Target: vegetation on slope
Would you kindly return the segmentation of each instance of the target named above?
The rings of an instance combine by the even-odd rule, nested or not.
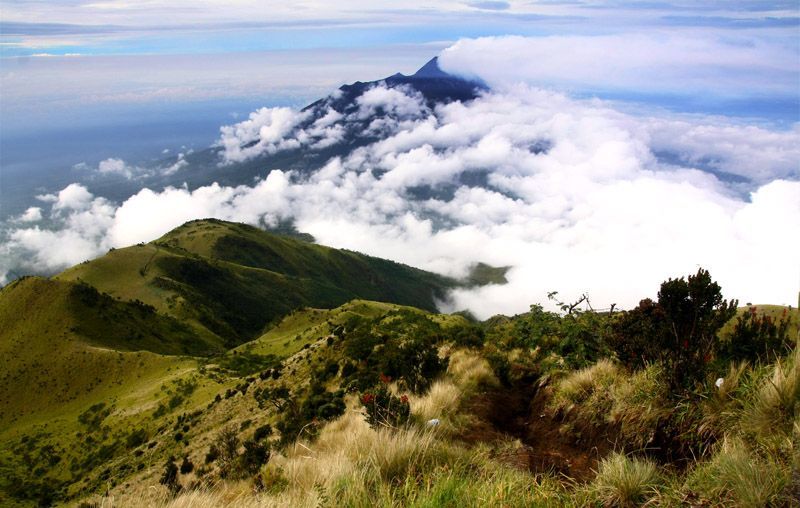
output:
[[[113,251],[106,256],[74,267],[57,277],[64,280],[82,280],[111,295],[126,300],[139,300],[192,326],[203,341],[215,344],[218,352],[260,336],[268,327],[293,310],[302,307],[332,308],[356,298],[397,303],[435,311],[435,302],[444,298],[446,290],[457,285],[456,281],[396,263],[353,252],[333,249],[286,236],[272,234],[247,225],[209,219],[187,223],[153,242]]]
[[[3,402],[9,424],[0,434],[0,504],[27,505],[87,501],[113,505],[286,506],[348,505],[353,506],[614,506],[663,505],[740,506],[790,505],[797,500],[800,426],[800,361],[797,346],[797,310],[747,308],[736,315],[706,271],[665,282],[656,300],[646,300],[632,312],[595,312],[585,305],[563,304],[558,314],[535,304],[528,313],[475,323],[459,315],[444,316],[394,304],[356,300],[331,310],[306,307],[289,311],[266,330],[237,322],[218,308],[209,310],[224,325],[251,331],[253,340],[216,355],[188,358],[133,350],[128,332],[150,330],[143,343],[172,348],[181,343],[181,334],[207,328],[200,321],[175,327],[179,301],[158,297],[160,307],[127,301],[134,295],[166,291],[147,284],[122,286],[128,294],[117,299],[66,278],[111,276],[107,259],[55,281],[28,278],[2,290],[0,313],[12,326],[1,332],[6,372],[26,372]],[[260,260],[221,260],[202,250],[226,223],[212,227],[136,248],[150,255],[145,281],[176,274],[170,264],[189,260],[234,273],[232,281],[214,272],[212,282],[185,280],[196,298],[223,298],[203,284],[243,286],[234,278],[252,272],[296,280],[255,265]],[[108,256],[140,257],[116,250]],[[72,396],[66,398],[53,387],[64,387]],[[27,311],[29,325],[16,318]]]

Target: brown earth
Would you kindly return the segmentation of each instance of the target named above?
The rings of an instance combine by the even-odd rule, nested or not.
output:
[[[573,434],[564,432],[561,418],[545,407],[551,391],[547,387],[537,388],[527,387],[523,389],[507,388],[493,390],[474,397],[465,410],[476,417],[473,423],[460,438],[469,443],[501,441],[510,437],[518,439],[523,445],[507,451],[497,452],[496,458],[521,469],[525,469],[535,473],[556,473],[580,482],[590,480],[594,475],[600,460],[613,450],[613,442],[609,437],[610,429],[581,434],[580,443],[576,440]]]

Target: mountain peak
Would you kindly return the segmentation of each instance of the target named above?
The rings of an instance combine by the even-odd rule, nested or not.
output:
[[[415,78],[448,78],[453,76],[441,70],[438,63],[438,57],[434,57],[418,70],[410,77]]]

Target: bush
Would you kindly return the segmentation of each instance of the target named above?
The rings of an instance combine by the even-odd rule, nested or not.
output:
[[[752,306],[738,317],[732,331],[724,344],[724,353],[729,360],[740,361],[756,361],[767,362],[787,353],[791,348],[793,342],[789,336],[790,317],[785,307],[779,320],[764,313],[758,314],[756,306]]]
[[[664,365],[670,386],[675,391],[688,392],[696,383],[704,378],[707,366],[716,356],[720,348],[718,333],[722,326],[736,314],[737,300],[724,301],[719,285],[713,282],[708,271],[699,268],[697,274],[684,278],[667,280],[661,284],[657,302],[647,299],[641,301],[638,307],[621,315],[612,328],[608,341],[622,362],[634,368],[642,368],[651,363],[659,361]]]
[[[253,437],[254,441],[260,441],[272,435],[273,431],[270,424],[266,424],[256,428]]]
[[[243,473],[250,475],[256,474],[262,465],[267,463],[270,457],[270,452],[268,447],[253,440],[249,440],[244,442],[244,450],[240,458],[240,468]]]
[[[410,415],[410,405],[406,396],[397,397],[390,392],[386,386],[380,386],[374,390],[361,395],[360,400],[366,411],[365,418],[367,422],[373,429],[386,428],[396,429],[404,425],[408,422]]]
[[[205,464],[209,464],[217,460],[220,454],[219,449],[216,444],[212,444],[209,449],[210,450],[206,453],[205,460]]]
[[[173,495],[177,494],[181,490],[181,486],[178,480],[178,468],[174,462],[174,457],[170,457],[166,462],[164,471],[159,481],[161,484],[166,486]]]
[[[145,443],[148,439],[147,432],[143,429],[139,428],[132,431],[128,436],[126,440],[126,446],[129,448],[135,448]]]
[[[194,469],[194,465],[191,461],[188,456],[184,456],[183,460],[180,466],[180,473],[182,474],[186,474],[191,473]]]

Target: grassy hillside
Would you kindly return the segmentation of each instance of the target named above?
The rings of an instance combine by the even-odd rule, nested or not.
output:
[[[261,335],[267,326],[301,306],[331,308],[356,298],[397,303],[435,311],[435,300],[445,298],[445,290],[456,285],[455,281],[403,265],[353,252],[332,249],[293,238],[272,234],[249,226],[209,219],[187,223],[156,241],[110,252],[106,256],[74,267],[57,276],[61,280],[82,281],[123,300],[139,300],[191,326],[204,342],[215,345],[219,351],[237,345]]]
[[[170,364],[162,355],[206,352],[208,348],[196,339],[189,328],[172,318],[161,316],[142,304],[116,301],[86,285],[31,277],[12,283],[0,291],[0,374],[0,427],[44,410],[56,410],[89,394],[107,389],[111,385],[121,386],[134,381],[141,373],[138,366]]]
[[[415,300],[451,282],[413,269],[217,221],[195,221],[152,243],[114,251],[52,279],[23,278],[0,291],[0,506],[72,505],[151,506],[678,506],[793,506],[800,501],[800,365],[797,309],[767,306],[737,309],[719,296],[706,271],[690,277],[692,288],[704,288],[691,298],[685,279],[665,281],[657,301],[647,300],[629,312],[600,313],[567,303],[560,314],[534,304],[527,313],[475,322],[462,315],[440,315],[407,305],[350,298],[358,292]],[[484,268],[482,278],[500,281],[503,272]],[[396,277],[417,282],[392,285]]]
[[[135,506],[145,503],[157,506],[547,506],[794,506],[800,493],[795,472],[800,463],[797,445],[800,429],[800,357],[795,349],[772,363],[715,364],[691,394],[675,397],[666,383],[662,364],[655,363],[641,369],[628,369],[605,352],[572,349],[570,338],[615,322],[616,316],[587,313],[559,316],[534,309],[529,313],[474,325],[457,316],[437,316],[406,308],[357,301],[333,310],[308,309],[294,314],[259,339],[237,350],[274,354],[299,335],[304,344],[278,366],[243,379],[236,389],[192,420],[188,444],[171,449],[176,467],[189,463],[194,467],[163,483],[169,459],[119,482],[107,495],[89,496],[92,502],[113,502],[115,506]],[[426,374],[429,382],[420,390],[411,389],[417,366],[426,363],[425,348],[433,348],[441,363]],[[368,415],[382,389],[395,394],[392,409],[371,424]],[[521,341],[547,338],[535,348],[524,347]],[[393,419],[405,405],[410,413],[407,419]],[[407,355],[416,355],[414,361],[402,366]],[[720,388],[713,383],[718,375],[724,380]],[[569,366],[582,360],[584,368]]]
[[[426,317],[426,312],[378,302],[356,301],[334,310],[308,309],[296,311],[259,339],[223,355],[206,359],[153,354],[148,352],[116,351],[90,344],[89,339],[76,332],[47,335],[54,330],[71,330],[81,321],[64,308],[69,306],[71,283],[28,278],[6,288],[15,298],[4,298],[1,317],[6,318],[24,308],[36,309],[37,297],[56,303],[47,307],[46,314],[30,315],[42,326],[31,329],[21,324],[2,332],[4,384],[1,407],[5,416],[0,437],[0,505],[31,505],[44,500],[66,499],[132,483],[129,479],[142,474],[151,479],[169,455],[196,454],[199,465],[209,443],[227,422],[251,429],[275,419],[275,415],[260,408],[251,388],[281,378],[295,388],[307,387],[317,366],[309,359],[328,346],[327,338],[351,319],[376,319],[400,311]],[[430,316],[431,323],[462,323],[461,317]],[[283,344],[286,334],[293,335],[288,347]],[[116,306],[132,306],[111,300]],[[58,297],[68,302],[59,305]]]

